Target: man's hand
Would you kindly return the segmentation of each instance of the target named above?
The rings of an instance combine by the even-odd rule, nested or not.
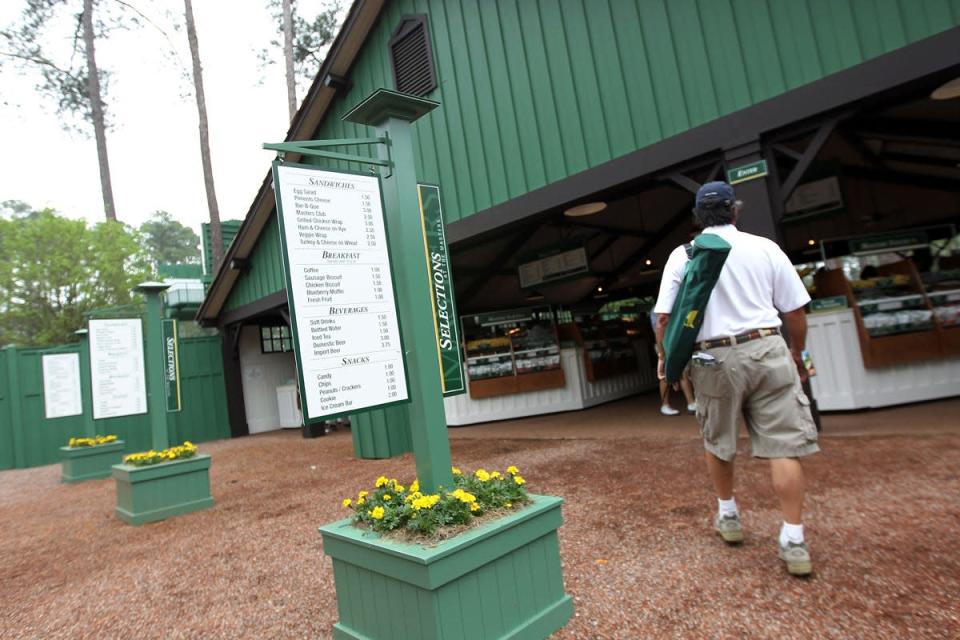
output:
[[[809,377],[808,371],[804,363],[801,352],[791,348],[791,354],[797,368],[801,383],[806,383]]]

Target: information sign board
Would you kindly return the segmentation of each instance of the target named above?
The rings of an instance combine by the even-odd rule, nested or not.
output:
[[[305,422],[315,422],[355,411],[408,401],[408,391],[384,218],[379,176],[327,171],[311,167],[274,162],[273,172],[291,320]]]
[[[766,176],[768,171],[766,161],[760,160],[755,162],[731,169],[727,172],[729,185],[733,185]]]
[[[82,401],[80,376],[79,353],[67,353],[65,354],[50,354],[42,355],[42,371],[44,396],[45,418],[50,419],[78,415],[82,415]]]
[[[436,343],[441,376],[441,385],[444,398],[465,393],[465,389],[453,283],[438,186],[418,184],[418,193],[425,252],[430,282],[430,288]]]
[[[518,270],[521,288],[530,288],[589,272],[588,257],[585,247],[581,246],[520,264]]]
[[[177,412],[181,410],[181,395],[177,324],[177,319],[163,319],[162,328],[164,351],[164,381],[167,412]]]
[[[105,319],[89,321],[89,339],[93,419],[101,419],[147,413],[142,323],[139,318],[127,319]]]

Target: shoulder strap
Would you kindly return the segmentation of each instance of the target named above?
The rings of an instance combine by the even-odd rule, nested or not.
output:
[[[691,242],[683,245],[686,255],[688,259],[692,259],[693,255],[693,243]]]

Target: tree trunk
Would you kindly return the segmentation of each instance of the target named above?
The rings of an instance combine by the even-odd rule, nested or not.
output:
[[[105,213],[107,220],[117,221],[111,182],[106,142],[105,121],[98,71],[95,56],[93,21],[93,0],[84,0],[83,8],[82,27],[88,75],[88,84],[87,88],[95,134],[98,156],[101,187]]]
[[[193,76],[199,119],[199,127],[202,164],[210,221],[211,240],[213,256],[213,271],[215,274],[223,257],[223,245],[218,206],[214,187],[209,140],[208,122],[206,109],[201,66],[198,47],[198,40],[195,26],[191,0],[184,0],[185,6],[185,18],[193,68]]]
[[[291,123],[296,113],[297,109],[296,86],[293,52],[293,27],[292,0],[282,0],[283,12],[284,50],[289,116]]]

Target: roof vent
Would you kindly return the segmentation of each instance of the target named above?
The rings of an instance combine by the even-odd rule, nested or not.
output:
[[[425,96],[435,89],[437,85],[426,14],[403,16],[400,24],[394,32],[389,43],[390,53],[396,88],[400,92],[416,96]]]

